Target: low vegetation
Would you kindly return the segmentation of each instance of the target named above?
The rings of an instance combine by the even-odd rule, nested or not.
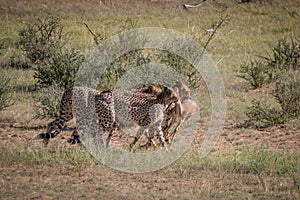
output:
[[[47,87],[45,87],[40,89],[38,93],[34,94],[33,98],[34,102],[34,107],[33,107],[35,114],[35,118],[43,118],[41,119],[50,118],[54,118],[58,116],[59,114],[60,102],[62,95],[64,91],[62,88],[55,84],[52,85]]]
[[[10,90],[11,90],[10,85],[10,79],[8,75],[3,71],[1,72],[0,70],[0,111],[12,105],[13,104],[12,100],[11,96],[12,97]]]
[[[286,39],[279,40],[277,45],[271,50],[271,54],[267,57],[259,56],[256,60],[252,60],[248,63],[244,63],[240,68],[236,75],[248,81],[254,89],[259,88],[265,85],[276,81],[286,74],[292,73],[299,72],[300,66],[300,40],[296,38],[291,38],[290,42]]]
[[[198,8],[182,9],[182,1],[83,1],[42,2],[38,1],[12,1],[0,3],[0,137],[0,197],[6,199],[179,199],[300,199],[300,169],[299,140],[300,120],[299,116],[300,84],[299,75],[300,51],[299,0],[231,1],[206,1]],[[210,97],[204,81],[191,64],[179,56],[162,50],[138,49],[121,56],[108,66],[100,78],[98,86],[99,90],[112,88],[129,69],[149,63],[157,63],[172,67],[183,74],[199,99],[199,108],[201,117],[199,121],[199,130],[190,149],[170,166],[155,172],[140,174],[129,174],[115,170],[103,165],[93,158],[83,146],[66,144],[73,126],[69,123],[58,137],[47,147],[43,147],[41,141],[32,140],[33,136],[44,131],[48,121],[57,116],[61,96],[64,90],[74,84],[76,73],[87,56],[98,44],[123,31],[137,27],[154,27],[169,28],[188,35],[203,45],[214,60],[223,78],[227,95],[227,117],[224,128],[213,151],[204,158],[200,158],[199,154],[210,117]],[[122,135],[115,135],[112,140],[119,140]],[[169,45],[185,45],[170,41]]]
[[[259,128],[264,127],[272,126],[285,123],[288,120],[299,116],[300,90],[299,68],[300,64],[300,43],[298,39],[293,39],[293,37],[289,43],[287,40],[279,40],[277,45],[273,48],[272,47],[271,55],[267,57],[260,57],[260,59],[242,65],[237,76],[246,79],[254,89],[262,87],[267,84],[271,84],[274,89],[270,92],[275,101],[275,107],[273,102],[263,102],[266,100],[253,100],[246,113],[249,119],[246,122],[247,125],[252,124]]]

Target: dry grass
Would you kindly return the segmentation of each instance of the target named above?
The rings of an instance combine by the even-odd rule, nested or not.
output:
[[[204,43],[210,35],[205,35],[205,29],[209,29],[225,15],[230,16],[210,43],[208,50],[216,62],[225,82],[228,105],[225,128],[213,152],[204,159],[200,159],[195,149],[199,149],[206,131],[205,120],[201,121],[199,133],[195,139],[193,146],[184,156],[170,166],[156,172],[141,174],[130,174],[113,170],[96,162],[81,146],[71,146],[66,143],[66,137],[72,133],[66,130],[45,149],[40,141],[30,142],[31,137],[45,129],[46,120],[33,120],[32,98],[35,80],[33,79],[31,70],[5,69],[12,78],[14,105],[0,112],[0,196],[4,199],[246,199],[300,199],[300,119],[294,119],[281,126],[260,130],[237,127],[245,118],[245,110],[253,98],[262,97],[272,89],[267,87],[254,90],[244,81],[234,76],[234,70],[252,55],[267,55],[269,49],[276,44],[278,39],[300,34],[299,17],[300,0],[290,0],[286,1],[274,0],[262,4],[258,3],[237,4],[233,1],[218,0],[208,1],[200,8],[187,11],[181,8],[183,1],[141,1],[137,0],[123,1],[79,1],[7,1],[0,0],[0,62],[6,64],[12,54],[18,55],[14,45],[17,40],[18,32],[25,24],[48,12],[56,13],[61,16],[67,30],[72,32],[72,46],[87,54],[95,47],[93,39],[83,24],[87,22],[95,32],[106,38],[119,32],[128,26],[126,19],[137,20],[137,27],[156,26],[169,28],[192,35],[197,41]]]

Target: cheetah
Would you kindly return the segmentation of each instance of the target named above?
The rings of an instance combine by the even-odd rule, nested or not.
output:
[[[191,99],[190,94],[190,89],[185,84],[180,81],[177,81],[175,85],[173,87],[177,92],[179,96],[179,100],[178,101],[171,104],[169,106],[166,110],[165,115],[165,120],[163,121],[162,130],[165,139],[168,144],[171,144],[175,135],[178,131],[182,124],[190,118],[196,111],[197,106],[196,102]],[[156,145],[154,141],[153,140],[154,135],[150,133],[148,137],[148,141],[144,146],[150,147],[152,143],[156,147]],[[172,126],[175,126],[173,132],[169,133],[169,131]]]
[[[152,87],[144,88],[144,93],[137,90],[130,91],[126,90],[112,90],[101,92],[93,89],[82,87],[74,87],[71,89],[66,91],[63,95],[61,102],[60,116],[54,121],[49,123],[46,133],[37,134],[36,138],[44,139],[44,143],[48,144],[50,138],[57,136],[61,130],[65,122],[73,118],[73,116],[84,118],[86,116],[85,112],[91,112],[91,107],[90,105],[94,103],[98,120],[98,123],[103,131],[108,131],[109,133],[106,143],[108,147],[110,138],[117,128],[117,123],[116,116],[121,117],[124,119],[133,121],[139,125],[147,128],[151,128],[159,133],[162,143],[164,143],[164,139],[161,130],[161,121],[156,121],[156,123],[150,123],[155,119],[150,117],[151,112],[162,114],[163,108],[161,105],[169,104],[178,100],[177,94],[170,88],[165,88],[163,92],[157,93],[160,91],[154,92]],[[81,105],[80,109],[76,109],[76,113],[72,113],[72,104],[76,104]],[[78,101],[83,97],[85,97],[85,108],[82,108],[82,100]],[[76,124],[81,122],[81,120],[76,120]],[[56,127],[59,128],[52,133],[51,131],[55,129]],[[74,98],[74,91],[77,96]],[[149,92],[155,93],[153,94],[146,93]],[[134,144],[136,140],[132,143]]]
[[[34,137],[37,139],[43,139],[44,144],[47,145],[49,142],[50,138],[56,137],[61,131],[64,126],[66,122],[70,121],[76,114],[73,109],[74,101],[78,101],[78,104],[83,104],[82,108],[87,108],[91,102],[88,102],[88,100],[94,100],[91,98],[96,95],[100,94],[100,92],[94,89],[86,87],[77,86],[66,90],[63,94],[60,102],[60,106],[59,115],[54,121],[50,122],[47,126],[46,133],[41,133]],[[77,135],[77,129],[75,128],[74,133],[73,131],[72,135]],[[80,94],[77,96],[82,96],[78,99],[74,98],[76,94]],[[78,139],[78,137],[74,137],[73,143],[75,143]]]
[[[156,86],[151,85],[145,86],[145,85],[141,88],[129,90],[134,93],[143,93],[157,95],[162,92],[162,89]],[[81,143],[77,131],[74,131],[71,136],[72,137],[68,138],[68,143],[74,144],[77,143]],[[100,93],[98,92],[99,93],[95,93],[95,95]],[[102,117],[104,116],[100,116],[98,117]],[[117,128],[119,128],[118,126]]]
[[[178,95],[174,89],[167,87],[165,87],[161,93],[155,94],[144,93],[120,90],[116,90],[115,93],[113,91],[115,113],[117,117],[116,121],[129,121],[134,123],[140,126],[140,127],[135,137],[133,142],[130,144],[130,148],[132,148],[142,135],[149,130],[154,133],[157,133],[162,144],[164,147],[165,141],[164,136],[162,132],[162,124],[164,117],[165,109],[171,104],[179,99]]]
[[[63,94],[61,98],[60,106],[59,115],[54,121],[50,122],[47,126],[46,133],[43,133],[36,136],[36,138],[42,138],[45,145],[49,144],[48,143],[50,138],[56,137],[60,133],[66,122],[70,121],[76,114],[73,110],[74,99],[76,102],[75,94],[79,94],[81,100],[78,103],[87,107],[94,102],[88,102],[88,99],[92,100],[92,97],[100,94],[101,92],[97,90],[91,88],[80,86],[76,86],[66,90]],[[141,88],[133,90],[135,92],[140,92],[144,93],[157,94],[161,92],[160,88],[150,85],[149,86],[145,86]],[[72,144],[80,143],[79,137],[76,127],[72,134],[70,138],[68,138],[68,142]]]
[[[141,88],[131,90],[133,91],[133,92],[144,93],[157,95],[162,92],[162,89],[156,86],[151,85],[145,86],[145,85]]]

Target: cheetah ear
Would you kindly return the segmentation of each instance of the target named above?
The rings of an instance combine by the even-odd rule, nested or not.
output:
[[[153,94],[157,93],[156,92],[155,86],[151,85],[148,87],[149,92]]]

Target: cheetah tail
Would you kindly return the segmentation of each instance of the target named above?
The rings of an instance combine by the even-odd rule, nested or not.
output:
[[[56,137],[59,133],[59,131],[53,131],[55,132],[47,133],[41,133],[34,136],[33,139],[48,139]]]

